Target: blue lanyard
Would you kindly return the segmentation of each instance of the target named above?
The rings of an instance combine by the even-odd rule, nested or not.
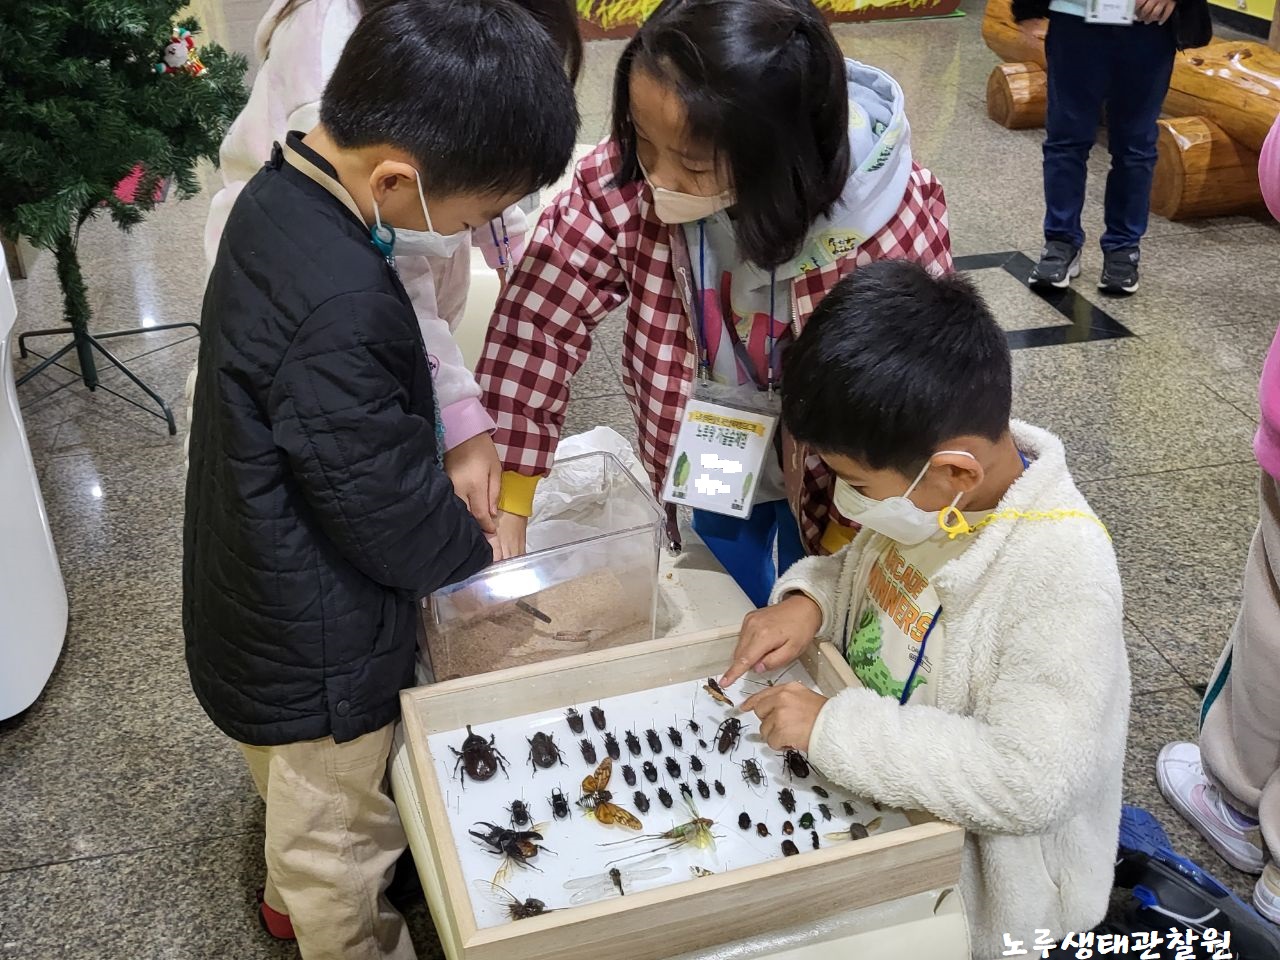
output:
[[[499,266],[504,269],[509,278],[512,266],[509,237],[505,223],[505,216],[500,214],[498,221],[502,229],[500,242],[493,220],[489,222],[491,235],[494,245],[497,249]]]
[[[766,338],[766,377],[762,383],[747,346],[742,343],[734,323],[732,303],[721,303],[721,311],[726,330],[730,337],[735,355],[760,390],[772,391],[775,383],[776,325],[776,271],[770,271],[769,322]],[[699,360],[703,375],[710,375],[713,363],[706,334],[703,300],[703,293],[706,289],[706,252],[705,219],[698,221],[699,235],[699,277],[695,300],[695,313],[703,355]]]
[[[912,694],[912,684],[917,675],[925,655],[928,639],[939,621],[942,611],[941,604],[935,612],[930,624],[922,639],[914,662],[905,683],[903,692],[899,701],[900,705],[905,705]]]

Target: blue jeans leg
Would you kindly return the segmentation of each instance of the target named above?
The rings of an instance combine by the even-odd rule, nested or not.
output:
[[[693,511],[693,528],[756,607],[766,606],[777,575],[773,549],[779,526],[779,506],[790,518],[790,511],[784,500],[755,505],[749,518],[740,519],[700,510]],[[799,543],[798,531],[794,542]]]
[[[1170,81],[1175,52],[1175,35],[1170,25],[1135,24],[1124,28],[1126,39],[1124,56],[1117,56],[1112,75],[1112,88],[1108,101],[1108,138],[1111,161],[1105,192],[1105,231],[1101,239],[1101,248],[1106,251],[1136,247],[1147,230],[1152,182],[1157,156],[1158,120]]]
[[[1081,223],[1087,174],[1087,159],[1095,140],[1104,101],[1110,88],[1107,38],[1103,34],[1111,28],[1086,24],[1082,17],[1051,12],[1045,47],[1047,66],[1046,138],[1043,147],[1043,175],[1045,202],[1044,239],[1069,242],[1077,247],[1083,246],[1085,237]]]

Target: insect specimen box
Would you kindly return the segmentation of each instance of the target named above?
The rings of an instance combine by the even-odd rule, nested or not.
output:
[[[437,929],[449,960],[653,960],[772,931],[958,883],[962,830],[918,812],[879,812],[867,800],[852,803],[858,830],[842,812],[846,795],[814,770],[806,780],[789,780],[784,756],[761,743],[754,718],[711,697],[706,678],[720,676],[737,642],[736,632],[721,631],[647,641],[403,691],[403,726],[430,854],[418,863]],[[831,696],[858,682],[833,646],[820,643],[809,650],[791,676]],[[776,797],[786,787],[803,807],[792,819],[811,809],[821,844],[815,851],[806,830],[797,856],[783,857],[781,824],[787,817]],[[599,704],[606,728],[621,741],[634,727],[643,755],[612,761],[588,712]],[[640,716],[624,705],[680,687],[680,715]],[[699,861],[672,839],[700,839],[702,829],[718,838],[715,857]],[[683,750],[662,736],[663,754],[652,754],[644,733],[648,727],[683,730]],[[546,750],[530,755],[536,731],[552,735],[565,760],[545,768]],[[623,781],[622,767],[656,759],[657,783],[639,775],[634,788]],[[719,751],[718,727],[732,717],[743,722],[738,741],[725,737],[726,754]],[[597,764],[588,765],[575,747],[584,736],[600,745]],[[517,799],[531,809],[533,824],[512,826],[510,811]],[[479,784],[457,772],[467,770],[467,725],[471,725],[470,768],[494,774]],[[480,749],[492,736],[507,765],[507,774]],[[551,798],[558,789],[569,800],[570,817],[555,818]],[[722,693],[735,704],[754,689],[742,680]],[[667,755],[677,756],[684,780],[675,782],[664,770]],[[572,707],[586,720],[582,735],[572,732],[566,712]],[[704,799],[695,784],[699,777],[725,787]],[[632,800],[635,791],[645,792],[651,809],[642,812]],[[750,758],[758,758],[759,783],[743,771]],[[764,859],[742,859],[751,846],[771,853]],[[534,916],[521,906],[532,898],[546,908]],[[697,753],[705,769],[694,775],[687,759]],[[739,811],[750,812],[750,831],[739,828]],[[817,808],[825,801],[834,818],[827,823]],[[672,807],[659,802],[659,788],[671,795]],[[754,828],[768,821],[767,838]],[[601,898],[584,903],[583,890]],[[711,823],[688,828],[695,818]]]
[[[436,592],[424,602],[424,656],[431,673],[438,681],[653,639],[657,595],[657,571],[664,516],[651,495],[617,459],[608,453],[589,453],[559,461],[540,485],[528,532],[528,553],[500,562],[463,581]]]

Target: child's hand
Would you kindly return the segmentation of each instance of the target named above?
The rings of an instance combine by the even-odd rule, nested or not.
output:
[[[1138,21],[1150,24],[1154,23],[1163,25],[1175,10],[1175,0],[1137,0],[1135,11],[1135,17]]]
[[[486,534],[495,534],[497,530],[496,522],[498,511],[497,503],[501,484],[501,466],[495,445],[488,433],[481,433],[447,451],[444,458],[444,466],[456,493],[467,505],[470,512]]]
[[[822,612],[818,605],[806,595],[797,593],[787,596],[776,604],[750,613],[745,617],[738,642],[734,652],[734,661],[719,681],[722,687],[734,682],[754,667],[757,672],[779,668],[792,663],[811,644],[822,624]]]
[[[811,734],[817,718],[828,698],[811,690],[797,681],[766,688],[753,695],[741,704],[740,710],[754,712],[761,722],[761,734],[772,749],[780,751],[789,748],[809,752]]]
[[[526,552],[526,532],[529,518],[504,511],[497,514],[497,535],[490,540],[494,555],[494,562],[522,555]]]

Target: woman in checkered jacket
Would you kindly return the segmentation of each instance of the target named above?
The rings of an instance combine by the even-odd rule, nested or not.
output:
[[[823,18],[809,0],[665,0],[626,47],[616,70],[612,135],[578,164],[570,186],[546,208],[494,313],[477,376],[503,463],[499,548],[504,556],[521,553],[536,482],[550,467],[570,396],[570,379],[586,360],[598,322],[625,306],[620,362],[624,387],[636,417],[641,455],[657,492],[665,481],[684,404],[690,396],[759,409],[775,397],[781,355],[828,289],[856,266],[882,259],[913,259],[939,274],[952,268],[943,189],[933,175],[913,162],[902,91],[890,75],[843,57]],[[755,510],[746,521],[697,510],[693,526],[756,604],[765,603],[777,574],[804,553],[841,546],[850,530],[830,508],[830,477],[819,459],[782,441],[760,470]],[[672,509],[669,532],[679,542]]]

